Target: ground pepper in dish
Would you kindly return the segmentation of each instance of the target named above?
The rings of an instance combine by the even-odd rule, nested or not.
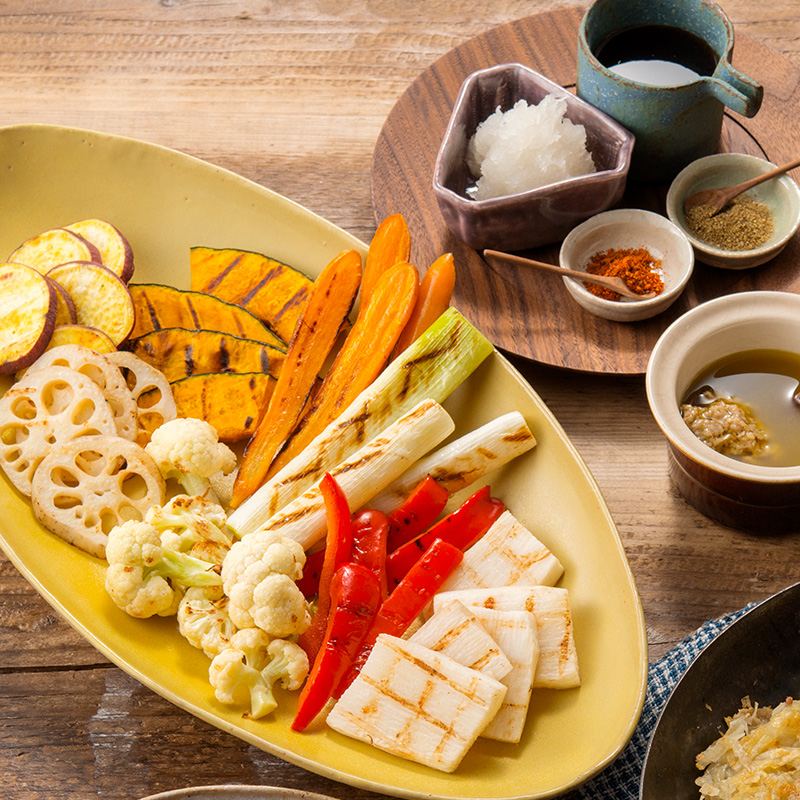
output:
[[[722,249],[734,251],[745,251],[754,249],[765,243],[772,235],[774,228],[774,223],[771,211],[765,204],[756,202],[743,195],[734,199],[718,213],[714,215],[712,206],[704,205],[696,206],[686,211],[685,216],[686,223],[691,232],[699,239],[711,245]]]
[[[590,259],[585,271],[590,274],[612,277],[621,277],[629,288],[637,294],[646,294],[652,292],[659,294],[664,290],[664,284],[661,275],[661,260],[653,257],[646,248],[633,248],[629,249],[610,249],[595,253]],[[620,295],[612,289],[592,284],[584,283],[585,287],[592,293],[601,298],[612,300],[620,300]]]

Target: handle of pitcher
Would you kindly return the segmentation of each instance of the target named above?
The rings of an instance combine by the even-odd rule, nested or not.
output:
[[[707,79],[708,85],[711,92],[720,102],[733,111],[746,117],[753,117],[757,113],[761,106],[763,98],[763,86],[731,66],[729,62],[723,60],[718,65],[713,77]]]

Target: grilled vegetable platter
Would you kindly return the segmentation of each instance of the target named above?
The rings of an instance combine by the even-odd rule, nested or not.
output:
[[[536,683],[517,735],[498,723],[494,738],[480,738],[451,762],[423,763],[394,755],[389,733],[383,750],[359,739],[352,726],[353,711],[339,701],[328,726],[314,711],[328,699],[320,683],[293,672],[292,648],[312,636],[323,652],[339,597],[373,586],[362,562],[335,573],[328,620],[281,630],[277,619],[231,592],[241,652],[257,645],[258,631],[268,630],[287,665],[270,703],[242,706],[209,681],[209,655],[180,635],[166,598],[105,590],[113,560],[124,582],[130,541],[108,541],[108,523],[95,535],[70,539],[26,495],[27,483],[2,477],[0,543],[10,559],[58,612],[113,662],[179,707],[290,762],[352,785],[403,797],[544,797],[568,790],[609,764],[629,739],[641,710],[647,670],[645,629],[636,590],[615,526],[591,475],[548,408],[515,369],[453,308],[375,373],[369,410],[388,415],[381,446],[354,440],[339,464],[304,493],[302,521],[287,511],[278,528],[298,544],[306,582],[321,565],[312,555],[337,526],[337,501],[390,514],[401,495],[422,483],[430,448],[445,447],[504,417],[520,423],[536,443],[478,480],[451,484],[440,520],[472,504],[490,522],[499,542],[522,530],[546,552],[542,581],[569,596],[569,630],[560,640],[574,650],[574,669],[559,689],[551,678]],[[116,273],[105,266],[60,270],[79,298],[83,281],[128,289],[117,301],[88,304],[109,316],[84,327],[62,308],[61,326],[54,323],[59,299],[53,285],[19,269],[9,278],[37,304],[40,321],[0,385],[4,394],[39,383],[36,366],[59,327],[108,328],[109,357],[153,362],[171,384],[179,417],[204,417],[239,453],[237,473],[222,455],[218,471],[235,476],[228,523],[241,538],[230,552],[275,523],[279,489],[269,494],[270,472],[318,455],[319,437],[293,429],[298,412],[311,420],[334,394],[324,383],[347,389],[347,376],[376,368],[359,360],[362,346],[344,347],[343,364],[308,366],[322,334],[359,343],[379,328],[381,303],[417,292],[411,265],[393,271],[389,289],[371,275],[368,246],[290,201],[235,175],[170,150],[126,139],[64,128],[19,126],[0,130],[0,152],[7,176],[0,250],[6,256],[45,233],[104,220],[123,233],[136,263],[131,275],[124,246]],[[371,627],[375,657],[360,665],[342,696],[365,708],[366,695],[352,694],[388,682],[392,674],[426,662],[436,632],[422,626],[409,640],[392,635],[398,612],[387,597],[382,625]],[[485,720],[468,722],[477,737],[502,705],[506,691],[498,680],[434,653],[441,686],[463,683]],[[395,548],[385,570],[398,588],[423,556],[441,566],[455,550],[453,570],[464,569],[470,557],[437,536]],[[440,592],[427,606],[427,615],[443,604],[451,615],[472,606],[487,632],[506,592],[536,593],[534,588],[484,589],[484,602],[468,598],[452,572],[448,605]],[[461,331],[482,354],[460,375],[454,362],[433,375],[414,371]],[[507,664],[495,652],[494,675],[504,675],[531,643],[531,615],[522,610],[507,641]],[[288,265],[287,288],[258,298],[258,281],[230,282],[234,263],[258,276]],[[293,310],[315,306],[320,330],[295,343]],[[374,459],[396,474],[376,491],[358,474],[364,462]],[[193,593],[237,579],[237,568],[224,566],[210,578],[189,582]],[[153,453],[164,426],[151,423],[129,433]],[[328,440],[327,449],[343,447],[365,421],[360,417]],[[459,726],[450,699],[442,699],[436,724]],[[158,612],[141,619],[125,611],[146,603],[163,602]],[[217,677],[238,668],[233,659],[216,654]],[[45,471],[69,488],[69,475],[58,461]],[[159,490],[157,478],[141,467],[142,492]],[[187,496],[205,492],[208,484],[180,481]],[[472,570],[498,547],[487,538],[483,557],[472,556]],[[80,516],[81,510],[63,501],[55,515]],[[418,474],[391,466],[399,451]],[[100,424],[121,430],[123,409]],[[156,503],[158,523],[177,508]],[[266,402],[274,425],[257,424]],[[82,348],[72,331],[62,346]],[[67,262],[96,263],[92,252]],[[288,603],[276,580],[269,590]],[[293,616],[317,616],[316,605]],[[142,417],[149,397],[136,397]],[[53,493],[39,490],[44,509]],[[76,372],[60,362],[47,369]],[[401,399],[410,405],[391,417]],[[74,174],[81,174],[81,191],[75,191]],[[319,289],[331,275],[333,291]],[[241,621],[252,610],[256,624]],[[194,565],[183,559],[184,577]]]

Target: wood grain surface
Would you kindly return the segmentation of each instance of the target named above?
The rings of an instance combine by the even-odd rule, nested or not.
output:
[[[492,28],[537,13],[581,5],[553,0],[261,0],[161,0],[42,0],[36,3],[0,2],[0,125],[36,122],[74,126],[135,137],[178,149],[239,173],[285,195],[367,241],[375,230],[370,181],[374,149],[386,119],[407,88],[431,65],[454,48]],[[0,556],[0,799],[134,800],[150,793],[194,785],[242,782],[308,789],[340,798],[378,798],[371,793],[326,780],[251,747],[179,710],[114,667],[59,618],[4,557]],[[514,362],[553,411],[594,474],[619,529],[637,582],[647,621],[651,661],[656,659],[706,620],[765,597],[800,578],[800,544],[796,535],[756,537],[727,529],[698,514],[681,499],[667,477],[665,443],[648,409],[642,377],[576,373],[516,358]],[[721,0],[739,35],[783,56],[766,89],[793,97],[800,67],[800,1]],[[774,140],[791,141],[797,127],[787,118]],[[425,231],[413,230],[414,247],[424,247]]]
[[[698,263],[687,289],[671,308],[649,320],[633,323],[604,320],[581,308],[554,277],[496,260],[488,261],[453,234],[445,224],[432,187],[435,160],[459,89],[471,72],[502,63],[522,63],[570,90],[575,89],[577,36],[582,9],[571,8],[532,16],[497,27],[464,43],[435,62],[407,89],[389,115],[376,145],[372,171],[372,196],[378,219],[391,213],[404,213],[414,231],[424,231],[412,255],[416,264],[428,265],[442,252],[453,251],[459,269],[455,305],[502,349],[554,366],[586,371],[629,374],[644,373],[654,343],[669,324],[689,309],[721,294],[760,289],[800,292],[800,274],[796,268],[800,247],[796,239],[776,258],[759,270],[733,273]],[[756,118],[748,119],[728,113],[725,117],[720,150],[751,154],[781,164],[800,151],[800,111],[797,73],[783,55],[740,33],[734,51],[736,67],[765,85],[765,100]],[[667,183],[652,184],[630,181],[620,207],[645,208],[665,215]],[[530,258],[557,264],[560,243],[522,253]]]

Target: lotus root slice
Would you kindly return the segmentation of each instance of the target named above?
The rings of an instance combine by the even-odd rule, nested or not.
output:
[[[94,382],[84,375],[66,367],[54,366],[45,371],[39,371],[27,374],[0,398],[0,465],[14,486],[26,496],[30,496],[33,477],[40,462],[54,446],[68,442],[82,436],[99,435],[116,436],[116,427],[111,409],[104,395]]]
[[[170,385],[163,373],[132,353],[125,351],[116,351],[105,355],[107,359],[117,365],[137,406],[138,420],[138,428],[136,438],[137,443],[143,446],[148,443],[154,430],[177,416],[177,410]]]
[[[32,487],[32,503],[35,516],[47,529],[83,550],[104,559],[108,534],[113,527],[131,519],[142,520],[151,506],[164,504],[165,484],[157,466],[143,448],[129,440],[113,436],[95,436],[82,438],[55,448],[42,460],[34,476]]]

